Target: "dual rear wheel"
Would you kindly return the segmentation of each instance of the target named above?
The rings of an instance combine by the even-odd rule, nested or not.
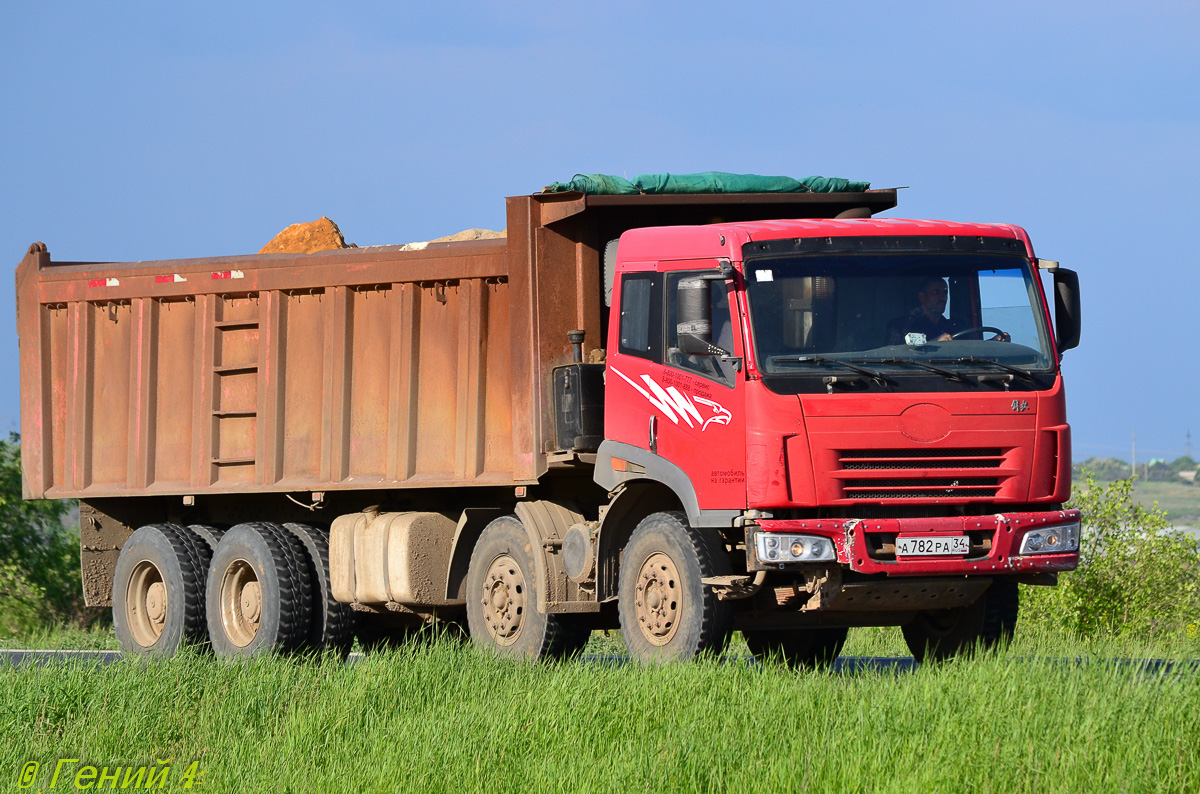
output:
[[[328,543],[325,533],[306,524],[242,523],[225,532],[209,525],[156,524],[140,528],[125,542],[116,568],[113,593],[114,627],[123,651],[141,656],[172,656],[184,643],[210,648],[221,657],[240,657],[330,649],[345,656],[353,640],[353,620],[349,607],[333,600],[328,581]]]
[[[113,591],[113,612],[115,632],[119,643],[125,652],[145,656],[170,656],[184,643],[203,643],[207,638],[204,592],[205,579],[212,551],[199,536],[180,526],[169,524],[154,524],[139,528],[126,542],[116,566]]]

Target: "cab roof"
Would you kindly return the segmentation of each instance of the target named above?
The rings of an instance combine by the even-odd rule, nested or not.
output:
[[[751,221],[693,226],[656,227],[630,230],[621,236],[620,256],[625,262],[724,257],[740,261],[744,245],[749,243],[783,239],[842,237],[922,236],[927,237],[988,237],[1020,240],[1032,257],[1032,249],[1027,235],[1021,227],[1009,224],[963,223],[950,221],[894,218],[858,218],[854,219],[808,219]]]

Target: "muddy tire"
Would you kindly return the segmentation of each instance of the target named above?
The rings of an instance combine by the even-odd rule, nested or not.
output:
[[[569,617],[542,613],[537,608],[537,594],[540,586],[529,536],[519,519],[514,516],[503,516],[491,522],[483,531],[472,552],[466,582],[467,620],[472,643],[499,655],[532,660],[565,656],[579,650],[588,636],[569,625]]]
[[[921,612],[901,629],[910,651],[918,662],[944,660],[954,656],[968,653],[977,648],[989,649],[1010,641],[1014,634],[1019,608],[1019,596],[1017,583],[998,579],[973,604],[953,609]]]
[[[206,524],[194,524],[188,526],[188,529],[202,540],[209,547],[209,559],[215,551],[216,547],[226,530],[224,528]]]
[[[137,529],[123,545],[115,570],[113,589],[113,618],[115,633],[121,649],[127,654],[151,657],[170,657],[186,642],[204,646],[209,638],[205,618],[205,578],[210,555],[207,545],[183,527],[170,524],[153,524]]]
[[[624,551],[621,564],[618,601],[621,629],[627,648],[634,659],[644,662],[685,661],[705,652],[718,652],[725,647],[732,631],[733,605],[728,601],[720,601],[713,590],[702,583],[704,577],[729,575],[732,571],[722,538],[715,529],[689,527],[684,513],[664,512],[650,515],[638,525]]]
[[[240,524],[232,528],[221,538],[209,568],[207,587],[207,619],[213,651],[219,656],[229,658],[250,657],[273,653],[288,653],[303,649],[309,636],[311,613],[311,597],[307,555],[301,540],[278,524],[261,522]]]
[[[760,661],[764,662],[777,660],[794,669],[815,669],[830,666],[839,656],[847,638],[848,629],[831,627],[782,631],[744,631],[743,635],[750,651]]]
[[[328,534],[312,525],[297,523],[285,523],[284,527],[302,543],[305,548],[311,595],[309,629],[307,638],[302,647],[303,650],[319,652],[327,649],[343,657],[349,655],[354,637],[354,614],[349,604],[344,604],[334,599],[331,589],[329,567]]]

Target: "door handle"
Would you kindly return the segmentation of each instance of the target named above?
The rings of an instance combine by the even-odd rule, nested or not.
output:
[[[649,418],[648,436],[649,448],[652,453],[657,454],[657,415],[651,414]]]

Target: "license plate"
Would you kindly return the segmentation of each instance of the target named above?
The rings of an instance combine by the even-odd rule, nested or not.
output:
[[[923,537],[898,537],[896,541],[896,556],[937,556],[964,555],[969,552],[969,540],[967,536],[957,536]]]

